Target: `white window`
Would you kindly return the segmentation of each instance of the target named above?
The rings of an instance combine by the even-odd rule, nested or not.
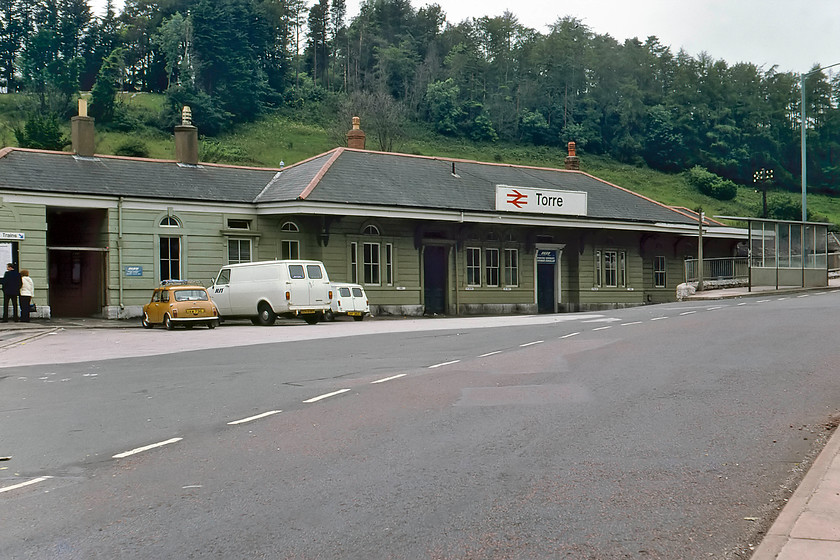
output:
[[[466,263],[467,285],[470,286],[481,286],[481,249],[476,247],[468,247],[466,250]]]
[[[518,286],[518,249],[505,249],[505,286]]]
[[[626,252],[622,251],[623,252],[619,252],[618,268],[619,276],[619,284],[622,288],[627,286],[627,279]]]
[[[617,282],[618,260],[616,251],[604,251],[604,285],[607,287],[617,287]]]
[[[385,245],[385,283],[388,285],[393,285],[394,281],[393,268],[393,246],[390,242]]]
[[[228,263],[233,264],[242,263],[251,261],[251,239],[241,239],[233,238],[228,240]]]
[[[351,283],[358,283],[358,266],[357,247],[359,245],[355,242],[350,242],[350,263],[351,269],[350,271]]]
[[[176,217],[172,216],[166,216],[159,223],[160,227],[173,228],[178,228],[182,226],[179,221]]]
[[[380,243],[375,243],[365,242],[363,245],[363,276],[365,284],[372,284],[376,285],[380,284]]]
[[[160,281],[171,280],[181,280],[181,271],[180,256],[181,250],[180,237],[162,237],[160,239]]]
[[[485,257],[486,285],[492,287],[499,286],[499,250],[494,248],[489,248],[485,250]]]
[[[251,224],[250,220],[236,219],[228,219],[227,221],[228,229],[233,229],[250,230],[250,224]]]
[[[594,274],[595,278],[594,283],[596,287],[601,287],[603,280],[602,259],[602,255],[600,250],[595,251]]]
[[[654,283],[655,287],[663,288],[666,287],[666,260],[664,256],[654,256]]]
[[[285,222],[281,227],[281,231],[288,232],[298,233],[299,229],[297,225],[293,222]]]
[[[299,241],[295,240],[281,240],[281,259],[300,259]]]

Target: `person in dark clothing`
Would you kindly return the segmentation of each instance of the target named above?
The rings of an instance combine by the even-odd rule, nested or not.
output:
[[[2,322],[8,322],[8,307],[10,300],[12,305],[14,322],[18,322],[19,318],[18,311],[18,297],[20,293],[20,289],[22,284],[21,276],[13,263],[8,263],[6,272],[3,278],[3,315]]]

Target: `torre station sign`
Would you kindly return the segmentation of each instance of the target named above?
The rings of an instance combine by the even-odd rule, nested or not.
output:
[[[503,185],[496,185],[496,200],[495,207],[497,211],[520,212],[542,214],[586,216],[587,212],[587,192],[541,189]]]

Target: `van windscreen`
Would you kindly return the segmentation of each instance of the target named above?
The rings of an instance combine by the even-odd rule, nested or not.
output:
[[[309,279],[319,279],[323,278],[321,267],[318,265],[306,265],[307,272]]]
[[[296,265],[289,265],[289,272],[290,278],[295,279],[305,279],[303,266],[295,264]]]

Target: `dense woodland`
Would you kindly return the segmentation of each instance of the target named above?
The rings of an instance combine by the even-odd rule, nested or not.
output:
[[[442,134],[482,142],[506,141],[537,145],[562,145],[573,140],[581,150],[666,171],[696,170],[743,184],[751,183],[756,168],[774,168],[776,185],[799,189],[800,143],[800,75],[746,63],[730,64],[705,53],[695,57],[662,44],[656,37],[619,42],[570,18],[558,19],[542,32],[522,26],[512,13],[451,23],[436,3],[416,8],[407,0],[366,0],[358,17],[347,19],[344,0],[320,0],[310,5],[304,0],[127,0],[122,13],[116,13],[110,0],[104,17],[94,17],[86,0],[0,0],[0,91],[30,93],[33,100],[26,130],[15,131],[19,140],[72,114],[78,90],[91,90],[91,111],[99,126],[131,128],[115,99],[116,91],[165,92],[168,109],[140,124],[170,130],[182,105],[191,105],[194,123],[209,137],[232,125],[256,119],[266,111],[306,111],[347,124],[350,112],[361,115],[372,147],[389,151],[408,123],[425,126]],[[806,78],[809,188],[830,193],[840,191],[840,170],[836,162],[840,146],[840,79],[818,70]]]

